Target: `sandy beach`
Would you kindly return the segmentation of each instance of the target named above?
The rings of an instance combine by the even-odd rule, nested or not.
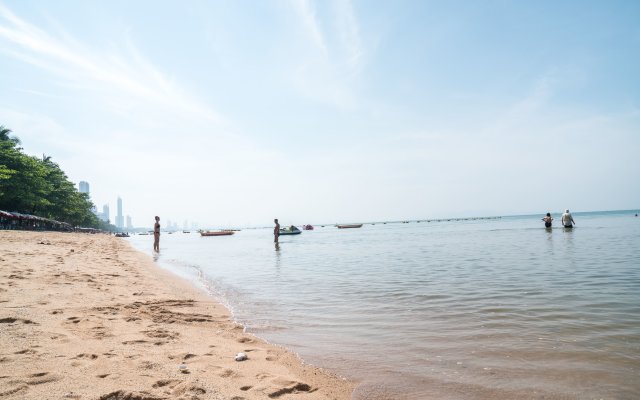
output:
[[[244,333],[243,327],[233,322],[227,309],[186,282],[155,265],[150,257],[133,249],[125,240],[109,236],[71,233],[0,231],[0,371],[0,399],[134,399],[143,400],[166,399],[350,399],[354,384],[320,369],[304,364],[292,353]],[[244,352],[249,358],[239,363],[234,358],[238,352]]]

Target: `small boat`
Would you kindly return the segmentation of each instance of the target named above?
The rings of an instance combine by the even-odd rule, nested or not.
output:
[[[116,232],[115,237],[129,237],[129,234],[127,233],[117,233]]]
[[[362,224],[337,224],[336,227],[340,229],[356,228],[360,228],[364,225]]]
[[[183,230],[183,233],[186,234],[187,234],[191,232],[187,230]]]
[[[285,235],[296,235],[301,233],[301,232],[297,227],[293,226],[286,228],[281,228],[279,232],[279,234],[280,236]]]
[[[232,235],[236,232],[230,231],[200,231],[201,236],[225,236]]]
[[[308,224],[307,225],[303,225],[303,230],[312,230],[315,228],[312,225]]]

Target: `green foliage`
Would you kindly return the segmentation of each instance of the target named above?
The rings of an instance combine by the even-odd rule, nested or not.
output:
[[[41,159],[24,154],[18,138],[10,136],[11,131],[0,124],[0,209],[41,216],[47,218],[69,223],[75,226],[91,227],[105,229],[109,229],[109,225],[100,221],[92,211],[93,205],[86,193],[79,193],[58,164],[52,161],[50,157],[45,156]]]

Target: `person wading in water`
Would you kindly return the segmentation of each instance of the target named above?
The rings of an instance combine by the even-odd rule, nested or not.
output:
[[[154,246],[153,244],[154,251],[159,252],[160,229],[160,224],[159,222],[160,218],[159,216],[155,216],[154,233]]]
[[[274,229],[274,242],[277,243],[279,238],[280,225],[279,224],[278,219],[274,219],[275,226]]]
[[[546,229],[547,228],[551,228],[552,226],[552,224],[553,218],[552,218],[550,213],[547,213],[545,217],[542,218],[543,222],[544,221]]]

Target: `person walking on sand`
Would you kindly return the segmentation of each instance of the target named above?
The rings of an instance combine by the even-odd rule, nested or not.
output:
[[[575,223],[574,219],[573,219],[569,209],[566,209],[561,218],[562,225],[566,228],[572,228]]]
[[[542,218],[542,222],[543,220],[545,224],[545,228],[551,228],[552,226],[552,224],[553,218],[552,218],[550,213],[547,213],[545,217]]]
[[[278,220],[279,219],[274,219],[275,226],[274,229],[274,242],[278,242],[280,231],[280,226]]]
[[[154,251],[159,252],[160,228],[160,225],[159,220],[160,222],[160,218],[159,216],[155,216],[154,233],[154,246],[153,244]]]

